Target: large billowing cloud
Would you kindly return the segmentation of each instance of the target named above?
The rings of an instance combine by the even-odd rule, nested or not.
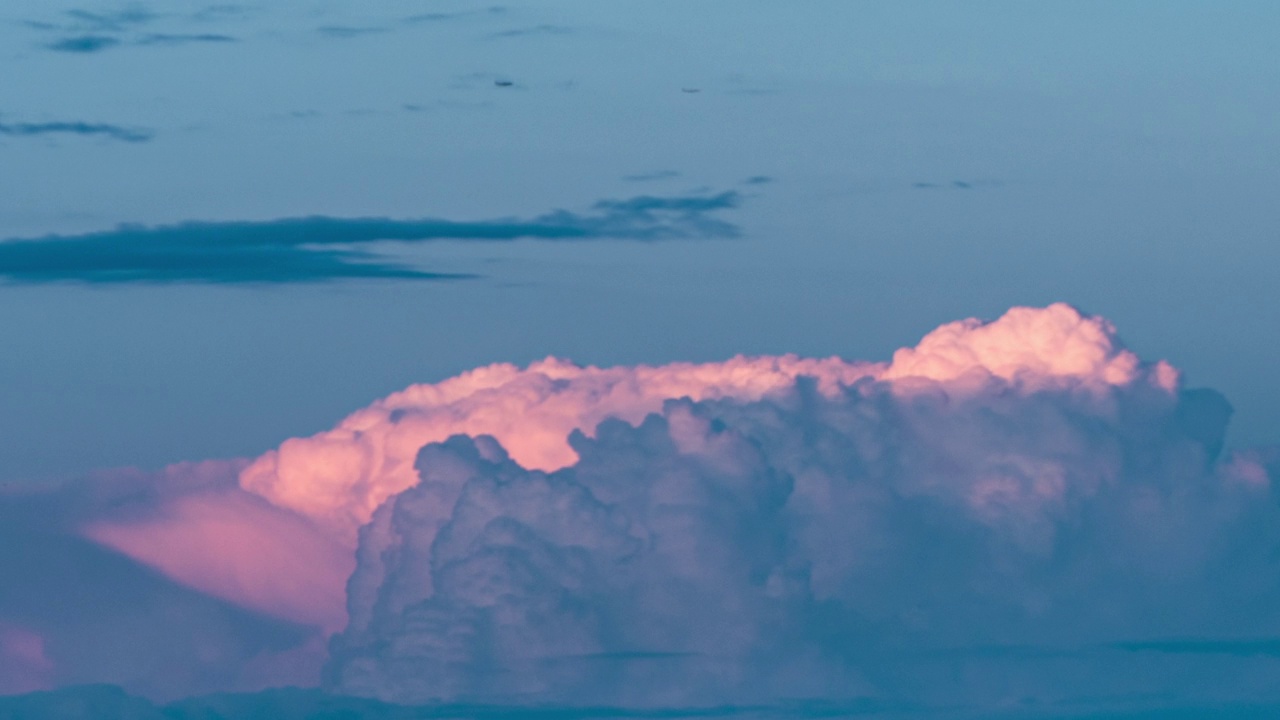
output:
[[[357,570],[348,587],[349,626],[333,645],[329,679],[339,690],[405,701],[487,699],[634,704],[752,702],[782,697],[934,697],[941,702],[968,691],[1058,701],[1077,692],[1175,692],[1153,666],[1205,664],[1204,655],[1165,652],[1167,638],[1239,638],[1280,633],[1276,565],[1280,523],[1262,456],[1218,457],[1230,410],[1220,395],[1182,388],[1177,371],[1163,362],[1145,363],[1121,345],[1108,322],[1056,304],[1046,309],[1016,308],[995,322],[963,321],[941,327],[885,364],[794,358],[738,358],[718,364],[597,369],[551,359],[523,369],[501,364],[393,395],[313,438],[291,440],[244,469],[240,485],[318,522],[343,539],[361,525]],[[1072,691],[1084,667],[1143,668],[1089,681]],[[954,678],[957,665],[985,676],[971,688]],[[1045,667],[1008,682],[1011,667]]]
[[[553,471],[577,460],[567,438],[574,429],[590,434],[599,422],[612,416],[635,424],[673,398],[756,400],[793,389],[799,377],[813,378],[822,394],[832,398],[860,380],[888,380],[901,391],[945,383],[954,390],[976,383],[978,392],[991,377],[1006,381],[1012,388],[1071,387],[1087,392],[1132,383],[1153,384],[1171,392],[1177,383],[1177,372],[1164,363],[1142,368],[1137,357],[1120,345],[1110,324],[1100,318],[1084,317],[1071,307],[1061,303],[1042,310],[1019,307],[990,325],[971,320],[947,324],[927,335],[916,348],[899,350],[890,364],[859,363],[833,358],[818,360],[795,357],[738,357],[722,363],[596,368],[550,358],[523,369],[504,364],[481,368],[437,384],[412,386],[348,417],[334,429],[309,438],[291,439],[243,471],[240,484],[280,505],[315,518],[353,539],[355,531],[388,496],[417,482],[413,461],[420,447],[458,434],[494,436],[523,467]]]
[[[1258,665],[1168,653],[1168,638],[1255,638],[1280,633],[1280,520],[1264,465],[1246,456],[1215,462],[1229,409],[1216,394],[1183,392],[1170,366],[1145,364],[1118,346],[1107,323],[1058,307],[1014,310],[997,322],[946,325],[886,366],[811,365],[812,378],[797,377],[750,383],[751,372],[707,375],[741,381],[702,398],[668,400],[641,421],[608,420],[569,434],[565,454],[507,453],[502,439],[518,440],[525,404],[501,409],[494,436],[456,436],[418,453],[420,482],[383,502],[360,534],[358,567],[347,590],[351,624],[332,646],[330,681],[342,691],[412,702],[471,699],[636,705],[754,703],[789,698],[1061,703],[1081,693],[1225,693],[1263,689]],[[1245,670],[1231,685],[1169,680],[1159,668],[1173,666],[1180,675],[1199,664]],[[599,388],[598,371],[583,371],[558,385],[564,395],[577,381]],[[582,408],[609,394],[581,393]],[[383,483],[375,472],[360,487]]]
[[[497,436],[517,460],[527,467],[548,470],[571,464],[577,458],[567,439],[573,430],[591,431],[600,421],[614,416],[635,423],[661,408],[665,399],[735,397],[751,400],[792,385],[802,375],[817,377],[831,391],[875,371],[873,367],[834,360],[811,360],[788,356],[776,358],[738,358],[722,363],[699,365],[681,363],[658,367],[586,368],[553,358],[522,368],[504,364],[480,368],[434,385],[417,385],[377,402],[345,419],[334,429],[309,438],[292,439],[257,460],[241,474],[241,486],[276,503],[315,518],[354,543],[356,530],[387,497],[418,482],[413,460],[424,445],[458,434]]]
[[[192,482],[200,465],[173,471],[187,486],[82,515],[81,533],[197,591],[261,614],[337,633],[330,642],[326,688],[401,702],[467,701],[672,706],[767,703],[795,698],[891,707],[907,701],[933,707],[1057,706],[1109,697],[1171,698],[1211,704],[1226,699],[1266,699],[1278,662],[1271,638],[1280,636],[1280,514],[1272,486],[1277,456],[1259,450],[1219,458],[1230,407],[1213,391],[1187,389],[1171,365],[1142,361],[1120,343],[1109,322],[1061,305],[1014,309],[993,323],[970,320],[944,325],[884,364],[782,357],[735,358],[723,363],[594,369],[552,359],[523,368],[499,364],[392,395],[350,416],[329,432],[292,440],[250,463],[216,467],[220,480]],[[42,626],[10,618],[5,663],[28,657],[27,684],[46,683],[58,653],[41,644]],[[296,641],[274,649],[316,663],[320,648]]]

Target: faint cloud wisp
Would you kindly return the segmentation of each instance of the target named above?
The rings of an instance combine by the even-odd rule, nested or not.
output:
[[[18,123],[0,123],[0,135],[19,137],[26,137],[59,134],[90,136],[99,136],[126,142],[147,142],[155,136],[153,130],[142,128],[132,128],[106,123],[92,123],[80,121],[56,121],[35,123],[26,122]]]
[[[95,53],[119,45],[120,41],[113,37],[97,35],[84,35],[59,39],[46,45],[48,49],[58,52],[75,53]]]

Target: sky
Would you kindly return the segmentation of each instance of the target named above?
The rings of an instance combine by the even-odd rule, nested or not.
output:
[[[1280,73],[1271,45],[1280,10],[1273,2],[912,2],[313,0],[135,3],[8,0],[0,15],[0,475],[12,543],[38,532],[27,514],[56,518],[41,555],[5,559],[14,577],[38,577],[38,566],[99,567],[119,606],[101,627],[133,624],[137,607],[169,607],[222,628],[215,661],[145,684],[146,658],[177,657],[214,640],[180,619],[147,633],[152,654],[112,676],[84,653],[57,660],[58,618],[29,615],[32,599],[0,593],[0,669],[25,678],[0,691],[106,681],[162,702],[194,693],[307,683],[392,700],[473,696],[397,685],[395,658],[366,656],[404,617],[377,603],[386,626],[342,629],[363,601],[342,588],[395,533],[357,530],[411,502],[422,444],[447,440],[441,429],[497,437],[503,451],[454,447],[476,482],[534,471],[601,495],[585,474],[623,462],[604,450],[567,465],[523,455],[505,426],[449,423],[412,428],[389,481],[321,441],[366,415],[394,429],[392,394],[502,362],[518,368],[553,357],[600,368],[712,363],[739,356],[847,357],[856,367],[912,367],[948,391],[959,379],[930,361],[900,366],[896,354],[951,322],[1068,302],[1076,319],[1046,309],[1046,335],[1018,329],[994,350],[920,352],[987,372],[1021,401],[1000,400],[988,385],[956,417],[1010,416],[1068,443],[1052,451],[1000,425],[964,442],[1087,475],[1079,448],[1125,448],[1112,475],[1143,485],[1155,471],[1124,453],[1208,457],[1190,480],[1267,477],[1280,436],[1280,379],[1273,370],[1280,305],[1277,295]],[[801,475],[793,446],[769,433],[774,397],[757,389],[679,379],[616,407],[631,425],[614,440],[659,459],[675,451],[644,444],[646,412],[678,425],[683,411],[727,425],[765,448],[743,476]],[[214,573],[205,540],[244,517],[260,518],[266,536],[236,536],[306,554],[320,570],[304,579],[328,604],[298,604],[299,589],[255,585],[279,566],[227,566],[249,591]],[[1198,633],[1257,641],[1274,620],[1247,614],[1239,627],[1209,628],[1186,607],[1178,622],[1137,631],[1140,614],[1060,620],[1095,632],[1066,662],[1094,669],[1124,664],[1125,643]],[[830,386],[822,402],[886,413],[859,460],[815,458],[812,465],[858,473],[916,405],[872,392],[856,402]],[[1123,422],[1069,391],[1000,370],[1007,366],[1116,393]],[[534,437],[590,433],[608,416],[575,410],[538,415]],[[1064,647],[1031,625],[1023,637],[946,630],[953,645]],[[1276,525],[1264,516],[1207,522],[1233,543],[1271,536]],[[845,424],[777,402],[794,424],[862,439]],[[924,456],[950,457],[961,421],[916,439]],[[1229,665],[1171,652],[1176,671],[1153,663],[1148,674],[1220,672]],[[929,539],[910,505],[879,538]],[[1088,330],[1080,366],[1049,362],[1077,326]],[[1266,567],[1214,545],[1195,568]],[[845,381],[905,385],[900,372],[826,369]],[[737,686],[704,667],[708,693],[671,702],[723,701]],[[298,676],[268,679],[270,653],[297,653]],[[542,385],[521,375],[485,391],[542,397]],[[470,414],[472,407],[413,397],[412,412]],[[600,594],[616,601],[630,584],[665,575],[648,565]],[[769,391],[802,393],[804,382],[784,363]],[[1126,501],[1097,526],[1080,548],[1113,536]],[[855,681],[911,695],[906,674]],[[478,697],[515,697],[518,689],[471,679]],[[672,598],[619,612],[642,626]],[[1245,679],[1276,652],[1238,651]],[[407,564],[381,569],[427,599]],[[1104,593],[1099,577],[1039,589],[1049,597],[1074,586]],[[1176,426],[1158,439],[1141,435],[1139,416]],[[895,489],[925,469],[876,470]],[[159,557],[144,551],[160,536],[189,554]],[[1258,700],[1244,679],[1238,691],[1194,701]],[[536,375],[597,391],[572,370]],[[964,522],[995,523],[970,494]],[[58,591],[61,574],[33,583],[30,598]],[[778,531],[802,548],[827,532]],[[1130,352],[1142,371],[1100,366]],[[1018,623],[980,613],[968,619],[985,628]],[[915,596],[905,579],[876,602]],[[550,675],[540,687],[554,699],[570,688]],[[811,618],[813,607],[783,603],[776,612]],[[1169,527],[1190,521],[1170,494]],[[974,549],[960,566],[978,568],[994,557]],[[627,516],[645,527],[652,519],[638,499]],[[1116,604],[1130,609],[1141,588],[1121,588]],[[663,405],[682,395],[691,392],[692,411]],[[613,642],[581,629],[584,647]],[[1172,393],[1172,406],[1132,388]],[[355,476],[378,492],[350,494]],[[819,653],[792,637],[772,641]],[[361,462],[384,462],[380,445]]]

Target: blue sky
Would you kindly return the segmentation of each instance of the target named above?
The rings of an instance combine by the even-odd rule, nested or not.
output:
[[[373,396],[493,360],[526,361],[551,354],[597,363],[721,358],[738,352],[784,352],[881,358],[947,319],[1062,299],[1111,318],[1145,356],[1168,357],[1198,383],[1225,391],[1237,409],[1232,441],[1248,445],[1280,438],[1280,383],[1270,371],[1279,303],[1275,302],[1278,71],[1267,45],[1280,11],[1272,3],[852,3],[512,2],[497,6],[423,1],[60,5],[25,1],[5,3],[1,28],[7,83],[0,105],[0,139],[0,238],[27,239],[112,230],[118,223],[247,222],[314,216],[468,221],[535,217],[559,208],[582,214],[600,199],[740,192],[741,206],[719,217],[739,228],[739,237],[553,244],[451,242],[384,249],[426,271],[484,276],[459,282],[351,281],[318,284],[84,286],[7,284],[0,302],[0,431],[12,448],[0,469],[4,481],[39,481],[112,465],[154,466],[182,459],[254,454],[282,437],[316,431]],[[90,53],[55,49],[83,37],[108,38]],[[58,129],[58,123],[111,127],[137,136]]]

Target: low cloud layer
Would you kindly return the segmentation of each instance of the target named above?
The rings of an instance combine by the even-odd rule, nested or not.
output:
[[[734,192],[711,195],[668,197],[641,196],[620,200],[601,200],[585,213],[557,210],[531,219],[508,218],[468,223],[441,219],[337,218],[320,216],[262,221],[224,222],[194,222],[165,226],[122,225],[113,230],[77,235],[0,241],[0,278],[19,283],[76,282],[100,284],[123,283],[289,283],[361,278],[423,280],[466,277],[415,268],[359,246],[382,241],[414,243],[448,239],[473,241],[630,239],[643,241],[680,238],[737,236],[737,227],[717,215],[736,206],[741,198]]]
[[[1187,388],[1175,368],[1127,351],[1107,321],[1058,305],[1012,310],[999,320],[950,322],[882,363],[769,357],[655,367],[590,368],[552,359],[524,368],[496,365],[389,396],[315,437],[290,440],[251,463],[181,467],[103,497],[77,494],[78,537],[96,541],[196,594],[289,627],[317,628],[252,652],[324,665],[323,686],[330,692],[410,704],[621,708],[642,715],[677,708],[733,713],[746,707],[791,707],[795,715],[1000,711],[1016,716],[1279,702],[1273,681],[1280,664],[1280,508],[1273,488],[1280,452],[1262,449],[1220,456],[1231,406],[1214,391]],[[50,624],[33,613],[0,615],[0,663],[23,668],[25,685],[64,684],[65,646],[47,640]],[[249,645],[226,654],[243,663]],[[307,639],[329,634],[328,649]]]

